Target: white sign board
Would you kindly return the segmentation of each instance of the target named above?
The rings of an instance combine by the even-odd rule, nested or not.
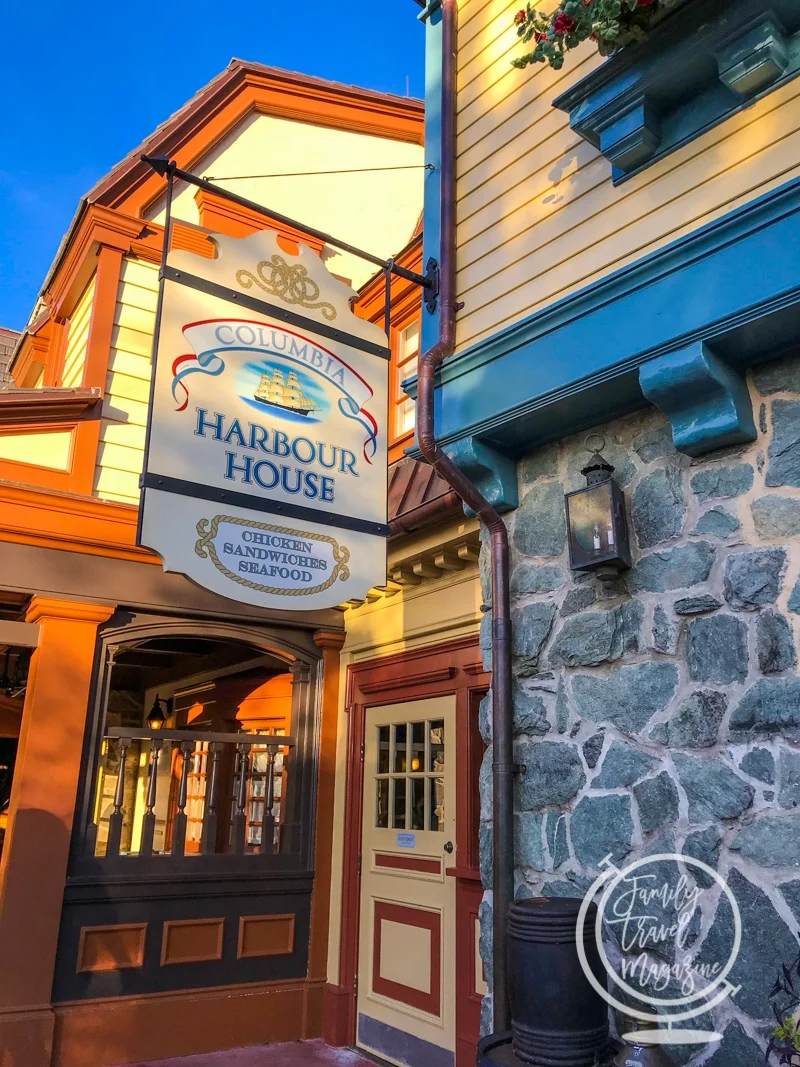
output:
[[[211,260],[185,251],[171,251],[165,270],[141,508],[139,543],[159,553],[167,570],[181,572],[202,586],[233,599],[262,606],[304,610],[335,606],[386,583],[388,352],[384,331],[351,313],[352,290],[332,276],[312,249],[301,246],[298,256],[280,249],[275,233],[266,230],[242,240],[214,235],[217,257]]]

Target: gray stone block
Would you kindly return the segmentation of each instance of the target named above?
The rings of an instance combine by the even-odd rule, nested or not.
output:
[[[723,506],[717,505],[706,511],[698,520],[692,532],[698,534],[708,534],[725,539],[742,526],[739,519]]]
[[[582,748],[583,754],[588,767],[592,769],[596,767],[602,752],[605,736],[604,732],[598,732],[585,741]]]
[[[705,829],[688,834],[683,846],[682,853],[699,861],[716,870],[718,865],[722,841],[722,836],[719,829],[715,824]],[[702,887],[709,888],[715,884],[715,880],[699,868],[690,865],[689,869],[692,876]]]
[[[525,772],[516,776],[516,808],[522,812],[566,803],[578,794],[586,782],[586,778],[577,748],[568,742],[539,741],[535,742],[520,742],[515,748],[515,761],[526,766]]]
[[[800,578],[798,580],[793,588],[788,601],[788,610],[794,614],[800,614]]]
[[[518,465],[518,475],[521,486],[528,486],[543,478],[553,477],[557,474],[558,466],[558,444],[552,443],[539,448],[522,459]]]
[[[558,567],[554,565],[540,565],[524,562],[515,567],[511,577],[510,592],[512,597],[517,597],[529,594],[538,594],[551,592],[561,587],[566,579],[564,572]]]
[[[673,606],[676,614],[683,615],[693,615],[707,613],[716,610],[722,606],[722,602],[715,597],[709,594],[703,594],[695,596],[683,598],[676,600]]]
[[[561,616],[567,616],[584,609],[595,603],[597,599],[597,591],[595,580],[571,588],[566,594],[560,609]]]
[[[651,547],[677,536],[681,533],[686,512],[683,490],[681,469],[670,467],[652,472],[641,480],[632,493],[631,512],[632,522],[637,541],[641,548]]]
[[[747,752],[740,762],[740,769],[753,778],[767,784],[775,784],[775,761],[773,755],[768,749],[759,747]]]
[[[632,446],[642,462],[649,463],[657,459],[672,455],[676,452],[672,437],[671,425],[666,423],[653,429],[647,430],[634,437]]]
[[[552,869],[556,870],[569,859],[569,852],[567,834],[568,817],[566,813],[548,812],[545,818],[545,831],[548,849],[552,863]]]
[[[714,616],[694,618],[688,625],[686,658],[691,678],[695,681],[721,683],[742,682],[746,679],[748,670],[747,628],[743,622],[730,615],[719,614]]]
[[[513,611],[511,619],[512,629],[512,653],[516,661],[517,674],[522,677],[535,673],[541,651],[551,629],[556,609],[552,602],[535,602],[524,606]]]
[[[793,355],[763,364],[752,369],[752,377],[757,390],[763,395],[769,395],[779,392],[800,392],[800,360]]]
[[[738,1021],[732,1020],[724,1031],[723,1038],[710,1058],[705,1061],[704,1067],[760,1067],[764,1059],[764,1049],[747,1035]]]
[[[516,513],[513,540],[516,550],[524,556],[558,556],[563,552],[566,542],[566,525],[563,487],[559,482],[536,485],[525,496]]]
[[[664,771],[655,777],[634,785],[633,791],[638,807],[642,829],[646,834],[678,820],[679,811],[679,796],[677,788],[668,773]]]
[[[630,786],[654,768],[658,761],[653,757],[641,752],[634,746],[624,742],[614,741],[604,759],[599,773],[592,781],[593,788],[613,789]]]
[[[632,846],[633,823],[631,816],[629,796],[610,795],[606,796],[584,796],[577,805],[571,819],[571,833],[573,849],[577,860],[582,866],[596,868],[609,853],[617,864],[628,855]]]
[[[769,869],[800,868],[800,820],[795,814],[786,816],[767,816],[741,829],[728,847],[760,866]]]
[[[757,534],[761,537],[767,539],[780,538],[800,534],[800,499],[788,498],[772,494],[757,498],[751,505],[751,509]]]
[[[653,716],[664,709],[674,695],[678,684],[678,669],[674,664],[650,662],[618,668],[605,678],[588,675],[577,675],[573,680],[573,695],[580,715],[597,722],[608,722],[618,727],[622,732],[635,735],[640,733]]]
[[[768,451],[769,461],[765,481],[766,486],[800,486],[800,402],[788,400],[776,399],[772,405],[773,434]]]
[[[543,829],[543,816],[538,813],[525,811],[515,813],[514,818],[515,842],[515,862],[518,866],[530,868],[537,871],[545,870],[544,846],[542,837]]]
[[[796,665],[793,628],[785,617],[770,610],[760,614],[756,625],[757,651],[759,670],[765,674],[778,673]]]
[[[800,679],[793,677],[759,679],[746,693],[732,713],[729,724],[729,737],[731,741],[740,742],[763,737],[781,735],[790,740],[800,741]]]
[[[677,649],[677,630],[668,617],[663,608],[659,604],[654,611],[652,633],[652,648],[656,651],[666,654],[674,655]]]
[[[559,733],[566,733],[569,723],[569,704],[563,677],[559,681],[556,702],[556,727]]]
[[[734,868],[726,878],[742,917],[742,938],[740,950],[727,980],[741,987],[734,999],[735,1006],[755,1019],[771,1019],[770,990],[783,965],[797,955],[797,941],[765,893]],[[697,963],[724,963],[730,958],[734,936],[733,911],[725,897],[721,897],[712,926],[697,959]],[[763,1053],[756,1047],[758,1058],[740,1061],[752,1067],[763,1062]],[[717,1059],[718,1067],[731,1067],[737,1060]]]
[[[513,731],[515,735],[529,735],[542,736],[548,733],[550,728],[543,699],[539,695],[528,693],[515,683],[512,688],[513,710]]]
[[[797,807],[800,803],[800,753],[789,749],[782,749],[779,756],[778,766],[780,786],[778,796],[778,802],[781,807],[788,809]]]
[[[759,607],[774,603],[780,593],[783,571],[786,561],[786,551],[781,548],[764,548],[751,551],[737,553],[728,557],[725,562],[723,591],[726,600],[734,610],[754,611]]]
[[[690,485],[693,492],[702,504],[712,499],[724,499],[736,497],[752,489],[754,478],[754,469],[748,464],[739,464],[731,467],[707,468],[695,474],[691,479]]]
[[[711,815],[721,819],[733,819],[740,815],[751,806],[755,793],[754,789],[720,759],[710,760],[699,760],[680,753],[674,753],[673,757],[680,782],[689,797],[689,818],[694,821],[704,821]]]
[[[727,707],[727,699],[724,694],[709,690],[699,690],[689,696],[682,702],[674,715],[664,726],[663,740],[671,748],[703,748],[713,746],[717,739],[719,729]]]
[[[652,553],[641,558],[631,571],[630,580],[632,591],[657,592],[664,592],[675,589],[688,588],[706,581],[709,576],[715,557],[715,549],[709,542],[697,541],[665,551]]]
[[[557,666],[579,666],[596,665],[619,657],[620,653],[615,640],[617,629],[617,617],[614,611],[587,611],[568,617],[552,643],[548,655],[548,663]]]

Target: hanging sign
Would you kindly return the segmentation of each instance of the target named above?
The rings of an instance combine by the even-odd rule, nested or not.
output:
[[[171,251],[162,273],[161,304],[140,511],[139,543],[159,553],[167,570],[181,572],[202,586],[236,600],[268,607],[302,610],[335,606],[386,583],[388,352],[384,331],[354,315],[349,304],[355,292],[331,275],[315,252],[302,245],[297,256],[282,250],[273,231],[262,231],[243,240],[214,235],[217,256],[213,260],[185,251]]]

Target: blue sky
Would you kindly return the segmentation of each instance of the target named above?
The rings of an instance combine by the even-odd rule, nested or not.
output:
[[[3,17],[4,56],[0,68],[0,110],[3,152],[0,158],[0,326],[23,328],[50,263],[82,196],[110,168],[235,57],[252,60],[405,96],[408,78],[411,96],[423,94],[423,31],[414,0],[382,0],[368,5],[329,0],[317,4],[267,0],[251,4],[215,3],[210,0],[138,0],[134,4],[18,0],[7,5]]]

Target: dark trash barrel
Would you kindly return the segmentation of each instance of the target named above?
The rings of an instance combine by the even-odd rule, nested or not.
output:
[[[575,939],[581,900],[536,898],[515,901],[508,911],[508,976],[514,1053],[523,1062],[541,1067],[593,1067],[604,1060],[609,1048],[608,1005],[590,984],[581,966]],[[602,987],[606,989],[606,976],[595,941],[596,906],[591,904],[584,928],[584,944],[589,965]]]

